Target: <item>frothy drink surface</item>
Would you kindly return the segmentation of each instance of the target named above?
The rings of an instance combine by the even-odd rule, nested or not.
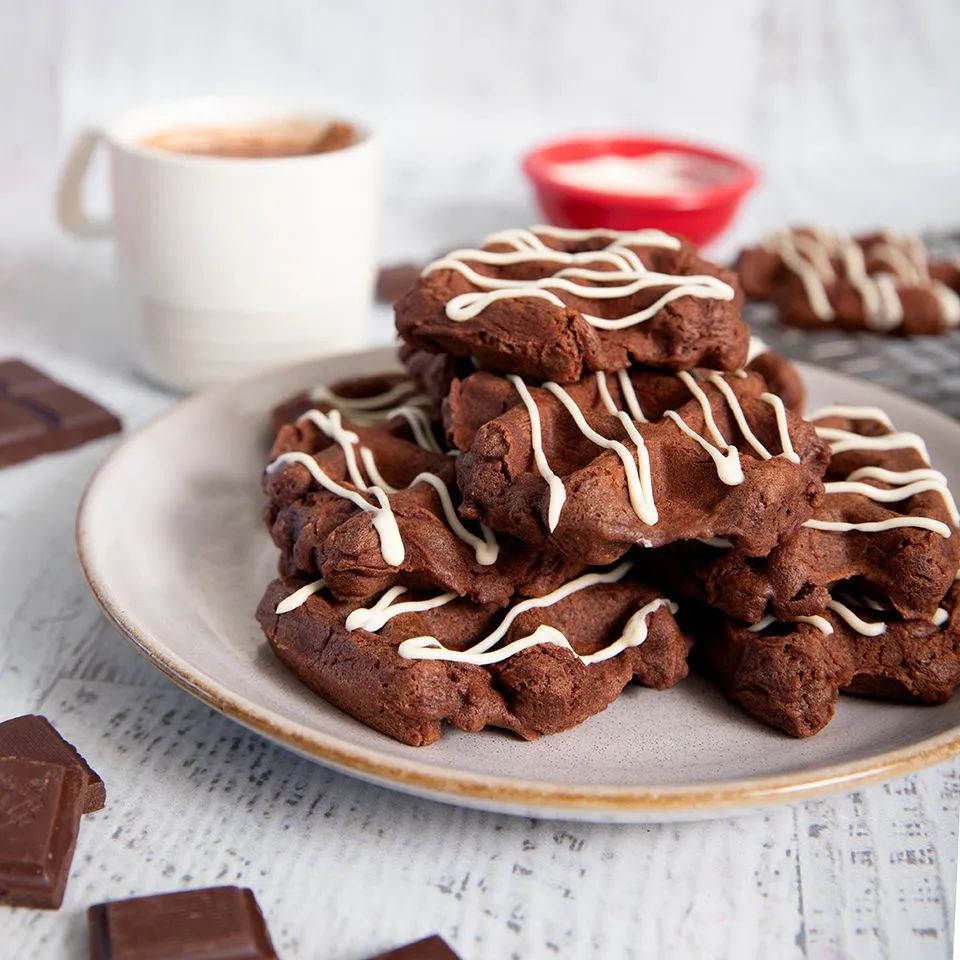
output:
[[[349,146],[357,140],[356,132],[350,124],[335,121],[321,124],[303,121],[289,121],[280,123],[261,124],[246,126],[204,126],[175,128],[159,132],[140,139],[139,143],[143,146],[170,153],[237,158],[277,158],[303,156],[328,152]]]

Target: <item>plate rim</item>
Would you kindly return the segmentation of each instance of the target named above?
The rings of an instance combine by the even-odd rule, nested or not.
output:
[[[220,384],[184,398],[125,436],[98,465],[81,495],[75,522],[75,539],[80,566],[88,586],[105,616],[147,661],[183,689],[217,711],[278,744],[332,769],[396,790],[446,802],[518,815],[573,816],[630,820],[650,819],[656,816],[693,818],[814,798],[897,777],[946,760],[960,753],[960,723],[910,745],[856,760],[785,773],[689,785],[575,786],[438,768],[411,756],[403,759],[311,729],[276,712],[253,704],[130,623],[97,567],[90,548],[89,504],[120,454],[168,418],[219,393],[229,393],[251,383],[276,377],[281,371],[344,359],[385,354],[385,346],[365,350],[314,358],[310,361],[274,366],[236,382]],[[937,409],[871,382],[868,386],[916,408],[924,416],[942,420],[949,429],[960,430],[960,423]],[[864,381],[814,365],[794,360],[802,375],[808,371],[824,372],[860,387]]]

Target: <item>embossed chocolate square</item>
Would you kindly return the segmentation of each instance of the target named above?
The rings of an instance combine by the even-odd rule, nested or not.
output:
[[[75,767],[16,757],[0,757],[0,905],[55,909],[62,903],[67,878],[75,847],[82,807],[84,782],[81,772]]]
[[[244,888],[226,886],[148,896],[98,904],[88,909],[89,948],[91,960],[226,960],[278,960],[265,923],[252,891]]]
[[[77,768],[81,772],[84,783],[82,813],[90,813],[103,808],[106,800],[106,792],[102,778],[94,771],[73,745],[66,741],[45,717],[34,715],[25,715],[0,723],[0,757],[16,757],[24,759],[35,760]]]
[[[459,956],[455,953],[439,935],[431,936],[370,958],[370,960],[460,960]]]

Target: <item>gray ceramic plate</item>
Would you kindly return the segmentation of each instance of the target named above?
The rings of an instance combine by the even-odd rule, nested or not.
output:
[[[194,396],[132,436],[110,456],[90,483],[79,512],[77,534],[83,568],[98,602],[123,633],[154,665],[208,704],[275,741],[331,767],[393,788],[454,803],[519,814],[598,820],[644,821],[710,817],[849,788],[946,759],[960,749],[960,698],[936,708],[889,705],[849,698],[824,732],[807,741],[794,741],[763,727],[728,705],[708,684],[694,677],[665,693],[630,686],[610,709],[567,733],[528,743],[494,731],[470,735],[449,729],[437,745],[409,748],[369,729],[320,700],[285,671],[268,650],[252,614],[275,565],[275,552],[262,525],[259,479],[264,460],[267,411],[279,400],[307,386],[394,365],[392,350],[379,350],[281,369]],[[876,387],[807,366],[803,369],[812,405],[838,401],[883,406],[900,427],[924,434],[935,465],[960,482],[960,424],[942,414]],[[131,530],[149,550],[149,566],[131,563],[127,538]]]

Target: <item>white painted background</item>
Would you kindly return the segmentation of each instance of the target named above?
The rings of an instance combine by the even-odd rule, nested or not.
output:
[[[954,0],[734,0],[694,3],[408,0],[401,2],[0,0],[0,352],[25,354],[111,403],[132,427],[171,401],[131,373],[124,323],[113,302],[109,244],[84,244],[58,235],[50,198],[58,163],[80,126],[146,99],[209,92],[302,95],[369,120],[384,137],[387,158],[384,257],[417,256],[535,216],[516,164],[520,150],[551,135],[582,129],[632,128],[697,136],[747,153],[765,169],[767,185],[750,203],[720,253],[764,228],[792,220],[921,228],[960,225],[960,4]],[[98,899],[204,883],[240,881],[257,889],[284,958],[353,960],[436,928],[456,942],[466,959],[519,957],[944,957],[952,934],[960,762],[851,795],[735,821],[639,829],[540,823],[457,810],[389,794],[313,767],[216,717],[151,671],[102,621],[80,578],[70,542],[73,510],[87,477],[108,444],[0,474],[0,716],[42,708],[85,747],[108,779],[111,806],[85,823],[65,908],[58,914],[0,911],[0,959],[83,957],[82,909]],[[370,339],[389,337],[389,317],[378,310]]]

